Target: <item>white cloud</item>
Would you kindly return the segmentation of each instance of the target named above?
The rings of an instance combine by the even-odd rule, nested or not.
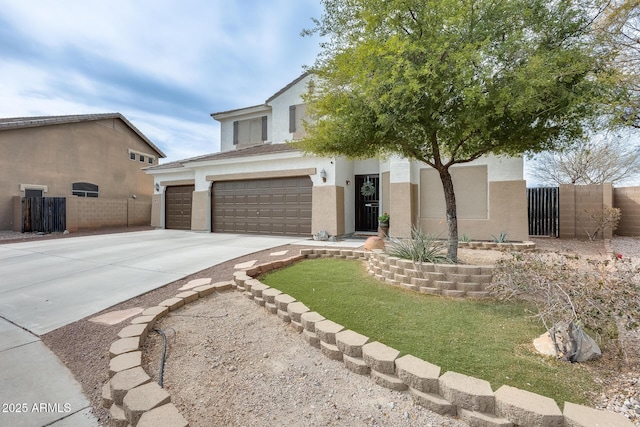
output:
[[[108,2],[88,2],[84,0],[62,0],[54,2],[0,0],[0,54],[0,117],[118,112],[124,115],[168,155],[167,162],[213,152],[219,149],[219,128],[209,113],[257,104],[262,102],[301,73],[301,66],[312,62],[318,49],[316,40],[300,38],[300,30],[311,25],[311,17],[321,13],[320,0],[242,0],[187,0],[180,2],[164,0],[112,0]]]

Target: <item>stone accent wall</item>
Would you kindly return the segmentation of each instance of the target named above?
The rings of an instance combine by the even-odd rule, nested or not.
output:
[[[234,289],[279,318],[301,334],[304,340],[318,349],[329,359],[343,362],[346,369],[361,375],[367,375],[377,385],[401,392],[407,391],[416,403],[440,414],[455,416],[473,426],[528,426],[555,427],[559,426],[590,427],[605,425],[609,427],[633,427],[633,423],[620,414],[595,409],[566,402],[563,413],[551,398],[504,385],[494,392],[487,381],[450,371],[441,375],[441,368],[411,355],[400,356],[399,351],[342,326],[313,311],[292,297],[266,285],[254,278],[262,274],[307,258],[332,257],[364,260],[372,258],[370,252],[336,249],[312,249],[310,253],[303,249],[300,255],[255,266],[234,272],[232,281],[207,284],[180,293],[143,312],[117,334],[119,338],[110,345],[109,379],[103,387],[103,406],[110,409],[111,425],[168,425],[186,427],[188,423],[171,402],[171,395],[152,381],[142,367],[142,348],[147,335],[157,321],[168,313],[200,298],[204,298],[216,292]]]

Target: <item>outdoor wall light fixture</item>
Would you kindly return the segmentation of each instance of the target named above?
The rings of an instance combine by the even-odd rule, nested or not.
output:
[[[157,193],[160,189],[160,187],[159,183],[155,183],[155,189]]]
[[[323,182],[326,182],[327,177],[327,173],[324,169],[324,167],[320,172],[320,177],[321,177]]]

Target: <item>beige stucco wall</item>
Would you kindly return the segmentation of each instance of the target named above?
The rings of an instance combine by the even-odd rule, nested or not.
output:
[[[341,235],[345,234],[344,211],[344,187],[340,186],[326,185],[314,186],[312,190],[312,234],[315,234],[322,230],[326,230],[329,235]]]
[[[407,182],[408,183],[389,183],[389,203],[390,209],[388,212],[391,218],[390,223],[389,235],[392,237],[410,237],[415,217],[414,212],[416,211],[417,201],[415,197],[416,193],[414,189],[415,185]]]
[[[210,223],[209,219],[210,215],[210,191],[194,191],[192,199],[192,210],[191,229],[195,231],[210,231]]]
[[[46,187],[45,197],[55,197],[72,196],[72,182],[88,182],[99,186],[99,199],[122,199],[126,206],[126,200],[133,195],[140,201],[150,202],[153,191],[153,177],[145,174],[141,169],[151,164],[129,159],[129,150],[154,156],[157,165],[158,154],[124,123],[118,119],[103,120],[0,131],[0,230],[13,229],[21,225],[14,225],[13,196],[23,197],[25,193],[21,189],[21,184],[33,185]]]
[[[460,237],[464,234],[473,239],[482,240],[492,240],[492,236],[506,232],[510,241],[523,241],[528,239],[528,224],[526,190],[526,181],[498,181],[488,183],[488,213],[486,218],[465,218],[465,211],[458,209],[458,232]],[[447,226],[444,209],[438,218],[426,218],[421,210],[419,219],[420,227],[425,231],[446,238],[447,234]],[[430,196],[422,189],[421,196],[421,207],[423,199]],[[457,200],[465,195],[456,195]]]

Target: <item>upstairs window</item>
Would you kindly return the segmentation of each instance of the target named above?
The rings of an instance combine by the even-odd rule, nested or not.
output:
[[[83,182],[77,182],[72,184],[72,194],[76,196],[83,197],[91,197],[98,198],[98,186],[94,184]]]
[[[155,158],[153,155],[136,151],[129,149],[128,151],[129,159],[133,161],[138,161],[141,163],[147,163],[153,166]]]
[[[267,141],[268,137],[267,126],[267,116],[258,117],[258,118],[236,121],[233,122],[233,145],[246,145],[259,143]]]
[[[306,111],[306,104],[298,104],[296,105],[291,105],[289,108],[289,132],[293,134],[293,139],[300,139],[304,137],[305,133],[303,123],[305,117]]]

